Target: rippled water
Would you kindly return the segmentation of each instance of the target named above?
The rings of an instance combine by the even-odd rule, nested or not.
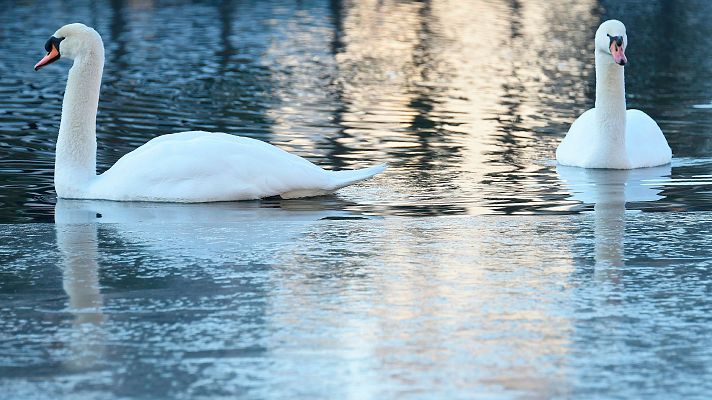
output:
[[[51,20],[30,2],[2,11],[0,18],[7,41],[0,69],[0,183],[0,220],[5,222],[52,221],[54,144],[68,65],[61,61],[35,74],[31,67],[43,53],[42,44],[58,25],[79,19],[95,26],[105,39],[107,62],[98,118],[99,170],[103,171],[124,154],[159,134],[194,129],[224,131],[269,141],[328,168],[354,168],[387,161],[391,166],[387,174],[358,188],[342,191],[340,197],[355,203],[347,208],[381,215],[506,214],[574,213],[582,209],[556,174],[553,151],[576,116],[594,104],[592,36],[601,19],[616,15],[625,20],[630,32],[629,64],[626,68],[629,106],[644,109],[661,124],[677,160],[669,174],[658,180],[664,194],[654,209],[710,209],[711,199],[709,178],[712,168],[712,93],[712,28],[706,22],[712,7],[704,1],[686,3],[565,1],[554,2],[440,1],[420,3],[381,1],[230,2],[197,4],[113,1],[104,3],[50,3]]]
[[[400,398],[702,397],[711,393],[712,295],[710,223],[712,199],[712,3],[705,1],[380,1],[335,1],[127,1],[19,2],[0,10],[0,28],[4,36],[0,77],[0,390],[14,398],[192,398],[209,397]],[[330,169],[355,168],[388,161],[389,170],[375,179],[325,198],[196,205],[129,204],[95,201],[56,201],[52,183],[55,142],[68,63],[60,61],[36,73],[31,68],[43,54],[43,43],[59,26],[77,20],[95,27],[104,38],[107,59],[97,122],[100,172],[124,154],[160,134],[196,129],[234,133],[268,141]],[[553,152],[574,118],[594,104],[592,36],[602,19],[619,18],[627,25],[630,42],[626,70],[628,105],[645,111],[658,121],[675,153],[672,166],[632,171],[594,171],[556,166]]]

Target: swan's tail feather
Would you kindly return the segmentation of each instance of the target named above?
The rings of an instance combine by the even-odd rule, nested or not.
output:
[[[302,198],[329,194],[341,188],[370,178],[383,171],[387,168],[386,163],[371,167],[355,170],[333,171],[327,171],[331,179],[331,186],[312,189],[300,189],[287,192],[280,194],[280,197],[287,199]]]
[[[370,178],[383,171],[387,168],[387,164],[380,164],[375,166],[361,169],[354,170],[330,171],[334,185],[333,191],[344,187]]]

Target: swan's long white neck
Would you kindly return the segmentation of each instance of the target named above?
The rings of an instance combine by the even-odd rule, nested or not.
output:
[[[624,80],[624,68],[614,63],[611,55],[597,49],[595,53],[596,83],[596,102],[595,100],[597,133],[599,137],[600,151],[605,154],[605,157],[611,160],[611,165],[619,165],[623,167],[628,163],[625,145],[626,117],[625,85]]]
[[[98,107],[99,94],[104,62],[104,49],[100,39],[96,42],[90,43],[87,51],[76,57],[69,73],[62,108],[62,115],[56,149],[55,172],[54,180],[57,193],[60,197],[78,197],[81,192],[96,175],[96,115]]]

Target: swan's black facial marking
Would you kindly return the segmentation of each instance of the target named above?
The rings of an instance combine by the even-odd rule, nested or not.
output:
[[[621,66],[626,65],[627,59],[625,55],[623,46],[624,40],[624,36],[612,36],[608,34],[607,35],[610,41],[609,44],[609,51],[612,56],[615,63]]]
[[[57,38],[53,36],[49,38],[45,44],[44,48],[48,53],[51,52],[52,46],[53,44],[57,51],[61,50],[60,49],[60,45],[61,41],[65,39],[64,37],[62,38]]]
[[[609,47],[615,42],[619,48],[620,47],[621,47],[623,43],[623,36],[612,36],[609,34],[607,34],[610,40]]]

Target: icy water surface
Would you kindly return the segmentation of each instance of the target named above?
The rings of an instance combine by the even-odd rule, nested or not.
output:
[[[239,398],[708,398],[712,391],[712,30],[712,3],[705,1],[350,1],[128,1],[18,2],[0,10],[0,28],[4,38],[0,68],[0,396],[13,399]],[[324,198],[190,205],[59,200],[52,189],[54,148],[68,63],[60,61],[36,73],[31,68],[43,54],[43,43],[60,26],[77,20],[95,27],[104,38],[107,59],[98,117],[98,168],[102,172],[124,154],[160,134],[197,129],[228,132],[268,141],[330,169],[357,168],[387,161],[391,168],[375,179]],[[675,154],[672,165],[633,171],[598,171],[556,166],[554,151],[573,119],[594,104],[592,36],[602,19],[617,18],[626,23],[630,42],[626,70],[628,106],[646,111],[659,122]]]
[[[232,398],[238,394],[250,398],[640,398],[701,396],[712,389],[709,372],[712,344],[710,215],[702,213],[661,213],[625,212],[621,204],[581,215],[539,216],[343,219],[350,216],[302,206],[251,210],[217,206],[205,208],[132,206],[61,201],[57,207],[58,224],[2,225],[0,232],[8,241],[2,248],[3,292],[0,351],[0,391],[18,398],[120,398]],[[108,223],[95,223],[97,210]]]

